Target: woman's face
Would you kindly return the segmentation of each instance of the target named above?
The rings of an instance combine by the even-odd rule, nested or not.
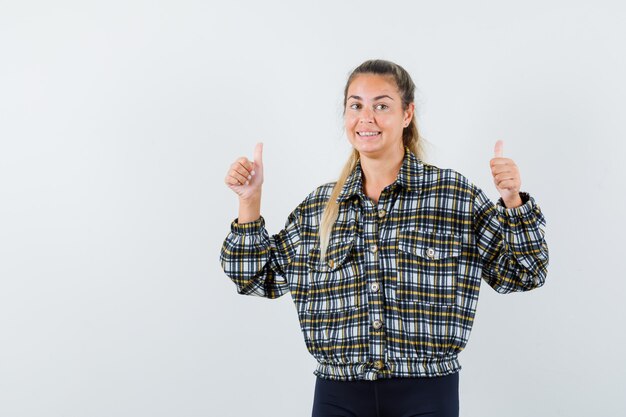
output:
[[[392,78],[373,74],[360,74],[354,78],[348,88],[344,118],[346,134],[351,144],[359,153],[372,157],[383,156],[390,151],[403,150],[402,135],[404,127],[409,124],[413,115],[414,106],[413,102],[405,112],[402,108],[402,101],[396,86]]]

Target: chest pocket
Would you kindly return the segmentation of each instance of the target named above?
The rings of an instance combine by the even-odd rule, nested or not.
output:
[[[458,259],[461,253],[462,238],[458,235],[417,230],[418,229],[400,230],[398,238],[397,277],[396,295],[399,302],[419,302],[446,305],[454,305],[456,300],[456,294]]]
[[[362,293],[362,281],[360,277],[360,267],[357,262],[356,237],[351,237],[344,241],[334,242],[328,247],[325,262],[321,262],[319,246],[314,247],[309,253],[307,263],[309,274],[309,281],[307,311],[311,313],[327,313],[343,311],[354,309],[360,305],[360,297]]]

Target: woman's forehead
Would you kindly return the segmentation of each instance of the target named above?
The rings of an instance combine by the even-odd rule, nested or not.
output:
[[[367,98],[371,98],[383,95],[388,95],[392,97],[399,96],[398,90],[392,77],[375,74],[358,74],[351,82],[348,88],[348,97],[357,96],[363,99]]]

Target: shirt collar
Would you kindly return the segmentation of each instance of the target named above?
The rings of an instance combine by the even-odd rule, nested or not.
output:
[[[423,162],[419,159],[405,145],[405,152],[403,162],[396,179],[394,183],[409,191],[417,191],[420,187],[420,182],[423,172]],[[359,158],[355,167],[352,172],[348,177],[337,199],[338,203],[348,199],[355,195],[359,196],[363,193],[362,180],[362,171]]]

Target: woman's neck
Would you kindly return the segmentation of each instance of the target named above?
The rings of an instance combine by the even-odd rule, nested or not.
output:
[[[403,162],[404,156],[404,147],[399,150],[385,156],[377,158],[371,158],[361,154],[360,159],[361,167],[363,174],[363,184],[364,190],[369,197],[377,201],[381,191],[387,186],[395,181]]]

